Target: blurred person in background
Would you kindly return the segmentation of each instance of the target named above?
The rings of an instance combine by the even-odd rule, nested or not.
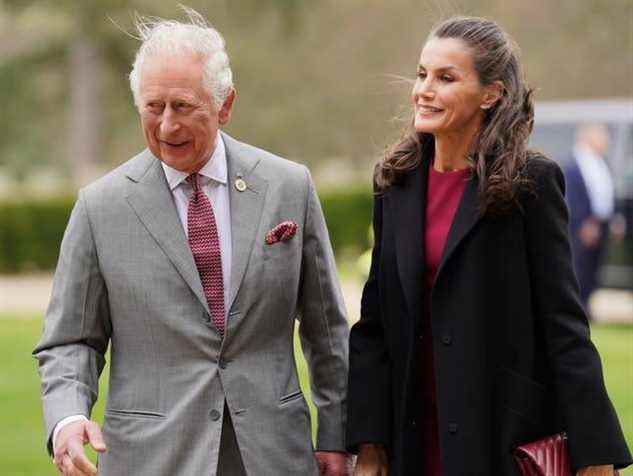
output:
[[[129,79],[148,148],[101,179],[81,190],[64,236],[42,337],[34,353],[39,362],[48,446],[59,472],[67,476],[96,474],[96,468],[85,455],[83,446],[88,443],[97,451],[100,475],[194,476],[309,475],[343,476],[348,473],[344,436],[348,327],[327,229],[310,175],[305,167],[233,139],[218,129],[228,123],[236,94],[223,37],[198,14],[187,8],[189,23],[150,18],[138,18],[137,26],[142,42]],[[299,384],[293,349],[294,319],[300,319],[299,333],[310,371],[313,397],[318,414],[317,451],[313,449],[309,411]],[[98,395],[98,382],[108,346],[111,350],[110,380],[103,430],[89,417]]]
[[[606,155],[609,145],[609,135],[607,127],[601,124],[584,124],[577,129],[574,149],[569,164],[565,169],[566,187],[566,199],[570,213],[569,226],[574,266],[580,287],[580,297],[590,318],[589,298],[597,286],[599,269],[606,253],[612,223],[616,236],[622,236],[622,219],[618,217],[614,218],[614,183],[606,159]]]
[[[604,384],[600,359],[589,337],[589,329],[572,266],[562,172],[555,162],[525,149],[533,124],[532,90],[525,83],[516,45],[496,23],[481,18],[457,17],[442,22],[433,29],[422,49],[412,94],[414,116],[412,124],[376,167],[373,223],[375,240],[369,277],[363,291],[360,319],[351,330],[347,436],[348,449],[358,455],[354,476],[440,476],[487,475],[510,476],[520,474],[511,452],[519,445],[565,431],[571,462],[578,475],[606,476],[631,463],[631,457]]]

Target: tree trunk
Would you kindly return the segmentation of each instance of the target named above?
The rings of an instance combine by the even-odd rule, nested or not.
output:
[[[69,146],[69,159],[72,169],[72,177],[74,185],[78,188],[95,179],[99,172],[100,156],[102,140],[101,127],[103,123],[102,86],[103,64],[100,51],[92,39],[80,36],[74,40],[70,47],[70,77],[68,83],[71,89],[70,95]]]

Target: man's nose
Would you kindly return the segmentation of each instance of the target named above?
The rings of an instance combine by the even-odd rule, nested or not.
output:
[[[166,106],[163,112],[163,116],[160,127],[162,135],[168,135],[178,131],[181,126],[179,120],[177,116],[171,107]]]

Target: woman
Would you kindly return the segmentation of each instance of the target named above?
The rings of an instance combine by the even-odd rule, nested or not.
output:
[[[523,81],[516,47],[496,23],[483,19],[458,17],[435,26],[421,52],[412,98],[414,109],[412,127],[381,161],[375,170],[374,247],[369,278],[363,292],[360,321],[351,329],[348,440],[349,451],[359,452],[355,475],[480,476],[519,474],[510,452],[518,445],[565,430],[572,464],[583,475],[607,475],[632,461],[605,388],[599,358],[591,342],[571,264],[562,172],[554,162],[525,150],[533,119],[531,91]]]

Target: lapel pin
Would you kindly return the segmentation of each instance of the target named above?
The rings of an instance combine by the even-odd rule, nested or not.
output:
[[[240,177],[238,177],[235,181],[234,183],[235,187],[239,192],[243,192],[246,190],[247,186],[245,181]]]

